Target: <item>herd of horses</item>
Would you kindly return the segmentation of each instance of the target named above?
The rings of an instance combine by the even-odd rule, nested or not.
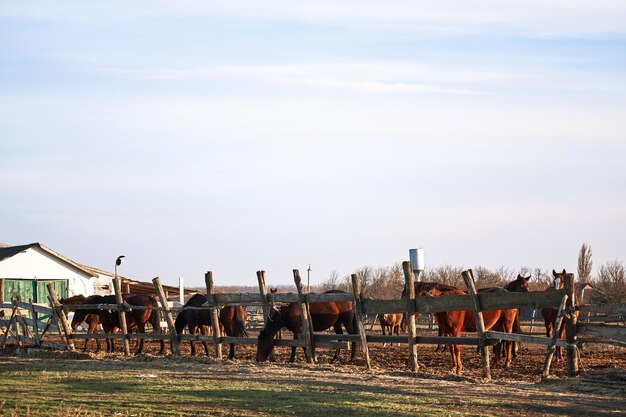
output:
[[[300,309],[296,302],[271,308],[264,327],[258,335],[256,361],[273,360],[275,339],[283,329],[293,332],[294,340],[301,331],[302,323]],[[315,302],[308,304],[313,331],[324,331],[332,328],[336,334],[342,334],[344,328],[348,334],[358,334],[357,320],[351,301]],[[94,305],[94,309],[80,309],[75,311],[71,326],[75,331],[83,322],[88,324],[88,333],[93,333],[100,324],[105,333],[114,333],[120,328],[119,313],[95,308],[97,304],[116,304],[115,296],[74,296],[60,301],[64,305],[78,304]],[[208,335],[211,328],[211,310],[194,308],[204,305],[207,300],[206,295],[196,294],[185,303],[175,320],[175,328],[179,338],[185,328],[192,334]],[[473,310],[460,310],[433,313],[438,325],[440,335],[458,337],[463,332],[477,332]],[[485,329],[511,333],[521,333],[518,308],[482,311]],[[246,329],[247,313],[243,306],[226,306],[219,309],[219,323],[221,331],[228,336],[247,337]],[[136,308],[126,313],[128,332],[144,333],[148,322],[156,332],[160,331],[160,319],[157,310]],[[415,297],[438,296],[449,294],[467,294],[467,292],[453,286],[432,282],[415,282]],[[379,316],[382,332],[399,335],[401,331],[406,331],[406,316],[402,314],[384,314]],[[478,293],[500,291],[529,292],[529,277],[519,276],[505,286],[478,289]],[[124,302],[133,307],[157,307],[157,301],[152,295],[123,295]],[[505,366],[509,367],[515,354],[512,341],[494,345],[494,366],[502,355],[506,358]],[[564,331],[563,324],[557,329],[552,329],[557,313],[557,309],[545,308],[541,310],[545,321],[547,337],[551,336],[553,330],[558,332],[562,339]],[[453,366],[451,372],[461,374],[462,368],[460,345],[449,345]],[[553,288],[563,289],[566,270],[559,273],[553,270]],[[113,339],[107,339],[107,352],[114,352]],[[235,345],[230,343],[229,359],[235,359]],[[141,353],[143,348],[143,338],[137,341],[136,353]],[[352,343],[351,362],[355,357],[357,343]],[[297,350],[293,346],[289,362],[294,362]],[[194,341],[190,340],[192,356],[196,354]],[[202,341],[207,357],[209,354],[207,343]],[[340,350],[336,349],[333,361],[339,357]],[[561,360],[561,351],[557,348],[556,358]],[[165,343],[161,340],[161,354],[165,349]],[[331,290],[326,293],[339,293],[343,291]],[[101,343],[96,339],[98,352]],[[88,338],[83,349],[87,351]],[[401,295],[407,297],[406,288]]]

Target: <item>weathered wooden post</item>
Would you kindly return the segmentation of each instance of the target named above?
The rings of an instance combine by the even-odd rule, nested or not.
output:
[[[405,277],[405,282],[406,294],[408,294],[406,315],[407,319],[408,346],[409,350],[409,362],[411,367],[411,371],[415,373],[419,370],[419,366],[417,358],[416,330],[415,317],[415,301],[416,293],[415,295],[414,275],[410,261],[404,261],[402,265]]]
[[[119,277],[113,278],[113,281],[115,294],[116,298],[116,302],[118,306],[118,313],[120,324],[120,329],[124,337],[123,341],[124,347],[124,352],[125,356],[130,356],[130,344],[128,336],[128,331],[126,319],[126,314],[123,297],[122,295],[121,280]]]
[[[314,363],[314,339],[312,329],[310,322],[309,311],[305,296],[304,289],[298,269],[293,270],[294,279],[299,297],[299,301],[298,305],[300,309],[301,317],[301,328],[305,344],[305,354],[307,363]]]
[[[371,370],[371,363],[370,359],[369,352],[365,330],[363,322],[362,296],[359,283],[359,277],[356,273],[351,275],[354,299],[353,305],[353,309],[356,316],[358,329],[361,341],[362,351],[365,357],[367,368],[369,370]]]
[[[74,351],[75,347],[72,340],[72,336],[71,327],[67,319],[65,312],[62,307],[55,291],[53,283],[49,283],[47,286],[48,292],[53,305],[52,307],[55,314],[54,315],[57,320],[57,327],[62,329],[65,337],[67,346],[70,351]],[[61,326],[58,326],[60,321]]]
[[[179,355],[180,353],[178,337],[175,327],[173,316],[163,289],[159,277],[155,277],[152,281],[155,288],[161,304],[163,313],[167,323],[170,337],[170,341],[172,353]]]
[[[222,360],[221,333],[219,324],[218,309],[217,303],[215,299],[215,294],[213,276],[212,271],[207,271],[205,275],[205,283],[207,291],[207,303],[211,309],[210,312],[210,316],[213,330],[215,351],[217,360]]]
[[[5,300],[5,280],[6,279],[2,278],[0,280],[0,304],[4,304]]]
[[[31,299],[30,307],[33,323],[33,335],[37,346],[41,345],[38,328],[38,316],[34,305]]]
[[[553,332],[551,340],[548,346],[547,353],[545,358],[544,363],[542,374],[542,379],[547,379],[549,375],[550,368],[560,331],[557,330],[561,327],[563,317],[563,313],[565,309],[568,297],[567,293],[563,298],[558,309],[557,316],[553,325]]]
[[[574,274],[566,274],[564,279],[565,289],[568,296],[566,304],[567,313],[565,317],[565,333],[567,344],[566,350],[567,354],[568,374],[570,377],[578,375],[578,356],[576,350],[577,349],[576,344],[577,340],[576,331],[578,314],[576,308],[578,303],[575,292],[575,278]],[[558,332],[558,327],[553,330]]]
[[[482,358],[483,376],[486,380],[491,381],[489,357],[489,351],[486,342],[486,331],[482,314],[480,302],[475,285],[475,283],[471,269],[462,272],[462,276],[466,285],[469,294],[473,300],[474,312],[474,316],[475,320],[480,352]]]
[[[256,273],[259,287],[259,291],[261,298],[263,314],[263,325],[265,326],[269,317],[270,312],[269,301],[267,297],[267,292],[265,278],[265,271],[257,271]]]

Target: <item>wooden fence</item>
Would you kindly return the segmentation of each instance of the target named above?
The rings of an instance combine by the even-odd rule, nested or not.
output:
[[[548,376],[553,353],[556,346],[565,347],[567,354],[569,376],[577,375],[578,369],[576,347],[579,336],[589,336],[588,340],[623,345],[626,340],[626,326],[584,323],[577,324],[576,310],[614,312],[624,314],[626,306],[607,306],[601,307],[577,306],[574,290],[574,275],[569,273],[565,279],[565,289],[521,293],[502,291],[477,293],[471,270],[462,272],[469,294],[417,297],[413,290],[409,291],[409,298],[397,300],[378,300],[364,299],[361,294],[357,274],[352,275],[353,293],[339,293],[317,294],[305,292],[298,270],[293,270],[297,293],[266,293],[265,271],[257,271],[259,294],[215,294],[212,272],[205,275],[208,302],[202,307],[185,307],[189,309],[209,309],[212,313],[213,335],[177,334],[174,325],[174,317],[165,297],[159,278],[152,279],[160,302],[160,307],[132,307],[122,300],[119,283],[114,283],[118,304],[61,306],[52,286],[48,286],[52,308],[45,309],[45,314],[50,314],[53,318],[49,326],[53,326],[65,341],[64,345],[45,345],[35,337],[12,335],[10,328],[19,322],[31,325],[25,320],[13,317],[7,322],[3,343],[19,342],[55,348],[74,349],[73,339],[110,338],[123,340],[125,353],[130,355],[129,340],[135,338],[170,340],[173,354],[179,354],[179,340],[207,341],[214,345],[216,359],[222,359],[221,343],[256,344],[258,339],[249,337],[229,337],[221,334],[216,311],[223,306],[256,306],[262,308],[264,321],[274,303],[296,303],[301,313],[303,333],[295,340],[275,339],[275,346],[304,347],[307,363],[314,363],[316,348],[347,348],[347,342],[359,342],[368,368],[370,364],[368,343],[403,343],[407,345],[410,368],[414,372],[418,372],[418,357],[417,344],[447,344],[478,345],[481,353],[484,379],[491,379],[488,346],[502,340],[544,345],[547,349],[543,372],[544,377]],[[67,319],[66,311],[82,309],[117,311],[124,325],[126,313],[132,309],[151,309],[160,311],[167,324],[167,333],[130,334],[126,326],[122,325],[122,333],[113,335],[73,333]],[[522,307],[559,309],[555,326],[558,330],[560,322],[565,319],[566,335],[565,341],[557,339],[556,334],[550,339],[537,335],[503,333],[485,329],[481,311]],[[473,310],[478,332],[474,335],[447,337],[417,335],[414,313],[425,314],[456,310]],[[351,301],[357,317],[358,333],[341,335],[314,332],[309,311],[309,303],[326,301]],[[365,334],[364,318],[384,313],[406,313],[408,318],[408,335],[402,336]],[[414,289],[414,276],[409,262],[403,262],[406,288]],[[42,324],[35,321],[35,334]],[[16,317],[15,304],[11,304],[13,310]],[[22,302],[24,308],[31,305]]]

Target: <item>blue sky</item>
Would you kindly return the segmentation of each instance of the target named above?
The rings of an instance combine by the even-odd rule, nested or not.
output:
[[[159,275],[167,283],[183,275],[189,284],[202,285],[204,270],[214,270],[217,284],[255,284],[255,270],[266,269],[271,283],[292,283],[291,269],[312,266],[314,281],[321,282],[334,268],[344,275],[363,265],[380,266],[404,260],[410,247],[423,246],[428,266],[443,264],[575,269],[577,251],[584,241],[593,247],[595,265],[626,256],[626,3],[617,1],[521,1],[421,2],[270,2],[90,2],[0,2],[0,241],[17,244],[39,241],[78,261],[110,270],[117,254],[126,254],[124,273],[144,280]]]

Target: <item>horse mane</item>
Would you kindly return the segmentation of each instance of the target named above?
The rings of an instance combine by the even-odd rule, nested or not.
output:
[[[270,314],[263,330],[270,333],[272,339],[276,333],[286,326],[287,318],[289,311],[291,305],[285,305],[273,310]]]

